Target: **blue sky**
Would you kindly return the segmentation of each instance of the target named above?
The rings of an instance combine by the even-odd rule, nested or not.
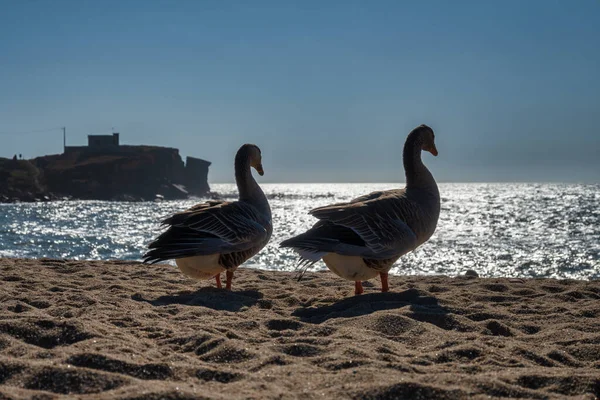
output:
[[[262,182],[388,182],[404,180],[400,153],[407,133],[422,122],[434,128],[440,156],[423,158],[439,181],[600,181],[600,35],[600,2],[596,0],[562,1],[539,0],[517,1],[273,1],[40,1],[1,1],[0,7],[0,156],[10,157],[17,152],[29,157],[62,152],[62,131],[19,133],[66,126],[70,145],[85,144],[87,134],[119,131],[124,143],[160,145],[179,148],[182,153],[212,160],[211,182],[232,181],[234,153],[241,144],[252,141],[262,147],[265,171]]]

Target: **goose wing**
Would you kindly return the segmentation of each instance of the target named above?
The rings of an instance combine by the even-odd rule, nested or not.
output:
[[[149,245],[150,250],[144,255],[144,261],[153,263],[164,260],[188,257],[196,255],[206,255],[218,253],[229,253],[247,250],[268,239],[267,225],[271,222],[252,205],[241,201],[232,202],[216,201],[209,201],[195,206],[185,211],[177,213],[161,222],[170,227]]]
[[[211,234],[221,239],[228,244],[241,250],[246,246],[266,238],[267,234],[266,225],[270,222],[256,208],[247,202],[239,201],[231,202],[213,201],[198,205],[181,213],[177,213],[161,222],[170,226],[188,228],[192,230]]]
[[[365,243],[366,247],[374,253],[384,256],[403,254],[417,247],[417,235],[408,222],[418,211],[418,206],[407,197],[404,190],[396,191],[376,192],[357,198],[347,203],[340,203],[313,209],[309,213],[317,218],[353,230]]]

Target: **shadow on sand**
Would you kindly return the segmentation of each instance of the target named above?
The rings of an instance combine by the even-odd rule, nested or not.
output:
[[[314,307],[308,307],[296,309],[292,315],[298,317],[304,322],[319,324],[333,318],[350,318],[370,314],[377,311],[403,308],[408,306],[411,312],[407,316],[419,321],[432,323],[439,326],[445,324],[444,319],[449,312],[439,305],[437,299],[433,297],[424,295],[416,289],[409,289],[405,291],[397,293],[390,292],[384,293],[371,293],[357,296],[349,297],[332,304]]]
[[[166,295],[153,299],[145,299],[142,295],[138,294],[133,295],[132,299],[136,301],[143,301],[157,307],[176,304],[191,306],[202,306],[216,310],[220,310],[236,312],[245,307],[250,307],[254,305],[263,297],[262,293],[254,290],[238,291],[230,291],[209,287],[205,287],[193,292],[186,291],[170,295]]]

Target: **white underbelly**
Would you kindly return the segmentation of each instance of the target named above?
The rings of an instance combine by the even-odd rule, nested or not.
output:
[[[377,276],[379,272],[367,266],[364,262],[362,257],[356,256],[346,256],[333,253],[328,253],[322,258],[328,268],[334,273],[344,279],[355,281],[362,281],[371,279]]]
[[[226,270],[219,263],[219,258],[220,254],[211,254],[213,255],[198,256],[176,259],[176,263],[182,273],[191,278],[199,280],[207,280]]]

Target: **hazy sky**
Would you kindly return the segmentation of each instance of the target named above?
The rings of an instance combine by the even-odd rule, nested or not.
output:
[[[252,141],[262,147],[265,172],[262,182],[404,181],[400,149],[409,130],[424,122],[435,130],[440,157],[423,156],[438,181],[600,181],[600,0],[399,1],[312,1],[212,1],[0,0],[0,156],[10,157],[17,152],[29,157],[62,152],[62,131],[13,134],[66,126],[70,145],[86,144],[86,134],[120,132],[123,143],[160,145],[179,148],[181,153],[211,160],[210,182],[232,181],[234,153],[241,144]]]

